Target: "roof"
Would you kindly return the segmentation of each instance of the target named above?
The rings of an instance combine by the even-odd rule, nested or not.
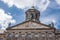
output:
[[[6,30],[10,29],[19,25],[21,25],[30,21],[25,21],[23,22],[18,24],[11,27],[8,27]],[[36,22],[34,23],[40,24],[47,27],[54,28],[55,30],[55,28],[45,24],[39,22],[31,21],[31,22]]]
[[[4,29],[0,29],[0,35],[2,32],[3,34],[5,30]]]
[[[28,9],[25,13],[30,12],[36,12],[40,13],[39,9],[38,11],[33,5],[32,8]]]

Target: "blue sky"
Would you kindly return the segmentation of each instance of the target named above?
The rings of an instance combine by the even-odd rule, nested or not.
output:
[[[47,24],[47,25],[51,23],[52,21],[55,25],[55,28],[60,29],[60,0],[0,0],[0,28],[3,29],[7,28],[9,23],[11,23],[11,25],[15,25],[20,23],[24,21],[25,21],[25,11],[30,8],[32,8],[30,7],[34,5],[36,9],[38,9],[39,10],[41,15],[40,18],[41,23]]]

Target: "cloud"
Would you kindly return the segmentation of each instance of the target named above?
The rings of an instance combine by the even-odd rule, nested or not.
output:
[[[9,0],[0,0],[3,1],[3,2],[8,4],[8,6],[12,7],[14,4],[17,8],[21,8],[24,9],[25,7],[32,6],[33,2],[37,1],[35,0],[11,0],[13,1]]]
[[[0,9],[0,26],[2,26],[1,30],[2,29],[3,29],[7,28],[9,23],[13,23],[12,24],[16,22],[11,15],[9,15],[6,13],[5,12],[3,9]]]
[[[48,17],[44,18],[41,19],[41,23],[47,24],[48,25],[52,23],[53,22],[54,23],[54,27],[57,28],[58,28],[56,22],[57,24],[57,20],[53,18],[46,18]]]
[[[60,0],[54,0],[56,1],[59,6],[60,4]]]
[[[38,2],[38,5],[37,5],[40,10],[41,11],[45,11],[47,8],[50,2],[49,0],[42,0]]]
[[[45,16],[41,18],[40,19],[41,23],[47,24],[48,25],[52,23],[53,22],[54,23],[54,27],[58,29],[58,25],[57,27],[58,23],[58,21],[59,19],[56,14],[52,14]]]
[[[50,2],[49,0],[0,0],[2,1],[7,4],[8,4],[9,7],[12,7],[14,5],[18,8],[25,9],[23,8],[30,7],[34,4],[34,6],[36,6],[42,11],[46,10],[46,9],[48,6]]]
[[[48,8],[56,9],[60,9],[60,0],[50,0]]]
[[[60,21],[59,16],[60,14],[57,15],[56,13],[52,14],[54,13],[50,14],[46,16],[41,17],[40,19],[41,23],[47,24],[47,25],[52,23],[53,22],[54,23],[54,27],[58,29],[59,29],[59,26],[57,25],[60,25]]]
[[[54,18],[50,18],[46,17],[45,18],[41,18],[41,22],[46,24],[50,24],[52,22],[56,23],[56,20]]]
[[[13,1],[11,0],[0,0],[9,5],[9,7],[13,6]]]

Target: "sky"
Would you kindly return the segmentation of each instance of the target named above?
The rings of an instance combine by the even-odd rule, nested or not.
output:
[[[50,24],[52,23],[50,22],[53,22],[55,26],[55,28],[60,29],[60,0],[0,0],[0,29],[6,29],[9,25],[10,23],[10,26],[13,26],[18,24],[26,20],[24,19],[26,18],[25,15],[26,17],[25,12],[25,11],[32,7],[34,5],[36,9],[38,9],[40,12],[40,22],[47,25]]]

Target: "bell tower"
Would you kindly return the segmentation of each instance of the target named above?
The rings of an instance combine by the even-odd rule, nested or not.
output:
[[[26,21],[30,21],[29,20],[31,21],[40,22],[39,19],[40,15],[40,11],[38,10],[33,6],[25,12],[26,14]]]

